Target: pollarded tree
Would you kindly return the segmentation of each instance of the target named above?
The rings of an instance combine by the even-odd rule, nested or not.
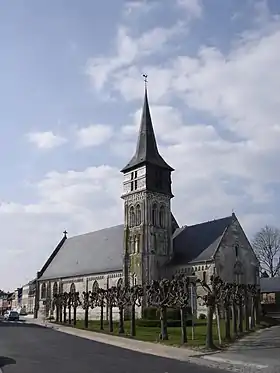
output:
[[[206,341],[205,346],[209,349],[215,349],[216,347],[213,340],[213,317],[216,307],[221,301],[221,293],[223,285],[223,282],[219,276],[211,276],[210,280],[210,284],[208,284],[204,281],[198,280],[197,281],[202,287],[206,293],[202,298],[207,306],[207,322]]]
[[[147,286],[146,291],[147,302],[149,306],[155,307],[160,310],[160,319],[161,327],[160,340],[168,340],[167,321],[167,309],[172,302],[171,295],[171,282],[165,278],[160,281],[153,281],[151,285]]]
[[[253,248],[260,263],[262,270],[267,272],[271,278],[279,275],[280,267],[279,256],[280,258],[280,230],[277,228],[269,226],[266,226],[256,233],[252,243]]]
[[[116,303],[116,292],[117,290],[115,286],[112,287],[107,289],[105,297],[106,297],[106,303],[108,308],[109,314],[109,331],[112,332],[113,332],[113,308],[115,307]]]
[[[130,333],[132,337],[136,335],[136,306],[140,307],[142,303],[143,293],[143,287],[140,285],[135,285],[130,288],[129,295],[129,304],[131,308],[131,324]]]
[[[66,323],[67,317],[67,312],[68,298],[69,296],[67,292],[63,292],[65,293],[61,294],[61,300],[63,312],[63,322]]]
[[[171,282],[171,297],[170,301],[172,302],[172,306],[180,309],[181,327],[181,343],[183,344],[187,342],[187,326],[186,328],[187,320],[187,309],[189,305],[190,296],[189,289],[189,285],[194,286],[190,282],[189,277],[182,275],[184,274],[181,274],[174,276]]]
[[[82,295],[82,308],[85,310],[84,323],[85,328],[88,328],[89,314],[88,316],[89,311],[90,303],[91,292],[87,291],[87,292],[84,291]]]
[[[235,288],[234,288],[233,284],[228,283],[224,283],[222,286],[221,291],[221,302],[223,306],[225,314],[225,338],[226,342],[231,340],[231,332],[230,321],[231,307],[233,303],[233,296]]]
[[[76,325],[77,317],[77,308],[81,305],[81,301],[79,296],[79,292],[75,292],[73,293],[72,294],[71,299],[73,310],[73,321],[74,325]]]

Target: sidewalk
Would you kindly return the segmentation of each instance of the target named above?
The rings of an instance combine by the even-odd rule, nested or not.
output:
[[[182,361],[189,361],[193,357],[201,355],[201,352],[185,348],[174,347],[165,345],[142,341],[116,336],[99,333],[91,331],[83,330],[61,325],[56,324],[48,322],[43,322],[36,319],[26,319],[26,323],[30,323],[53,329],[57,331],[65,333],[87,339],[97,342],[116,346],[117,347],[123,348],[143,353],[174,359]]]

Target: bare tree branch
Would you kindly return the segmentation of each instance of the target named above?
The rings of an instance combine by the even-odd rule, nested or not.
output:
[[[255,236],[253,240],[252,245],[260,263],[262,270],[267,272],[270,277],[274,277],[278,275],[280,268],[279,260],[280,252],[280,230],[277,228],[269,226],[266,226],[260,230]]]

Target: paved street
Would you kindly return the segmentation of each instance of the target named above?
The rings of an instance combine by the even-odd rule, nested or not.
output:
[[[259,332],[250,335],[232,346],[228,351],[207,356],[205,358],[212,361],[226,361],[246,364],[249,366],[263,368],[269,368],[271,371],[280,372],[280,326],[272,327],[273,328],[264,329]]]
[[[0,322],[0,369],[5,373],[48,373],[52,372],[67,373],[132,373],[184,373],[188,372],[193,373],[220,373],[224,371],[217,369],[211,369],[205,366],[195,365],[185,362],[158,357],[124,349],[117,347],[96,342],[69,335],[50,329],[43,328],[39,326],[25,323]]]

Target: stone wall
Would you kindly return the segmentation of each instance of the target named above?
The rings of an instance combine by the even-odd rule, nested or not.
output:
[[[235,281],[246,284],[258,284],[259,280],[258,269],[258,262],[250,244],[237,219],[228,229],[215,255],[215,259],[216,273],[221,277],[223,281],[230,282],[235,282]]]
[[[93,284],[97,281],[99,287],[105,289],[112,287],[117,285],[118,281],[123,278],[121,270],[118,272],[103,274],[90,275],[83,277],[82,276],[70,278],[60,279],[54,279],[50,281],[44,281],[40,282],[39,306],[39,310],[38,317],[41,318],[50,317],[50,310],[47,310],[46,304],[47,302],[47,298],[41,298],[43,282],[44,283],[51,288],[51,292],[49,295],[53,300],[54,288],[56,282],[58,289],[60,288],[62,292],[70,292],[71,286],[75,285],[75,291],[79,292],[81,298],[82,300],[82,293],[85,291],[92,291]],[[93,309],[89,309],[89,320],[96,320],[100,318],[100,309],[101,308],[97,307]],[[85,312],[81,306],[77,310],[77,319],[84,319]],[[113,318],[117,320],[119,316],[118,308],[113,308]],[[105,320],[108,319],[108,311],[105,306],[104,312],[104,316]],[[141,313],[140,307],[137,311],[137,317],[140,317]]]

